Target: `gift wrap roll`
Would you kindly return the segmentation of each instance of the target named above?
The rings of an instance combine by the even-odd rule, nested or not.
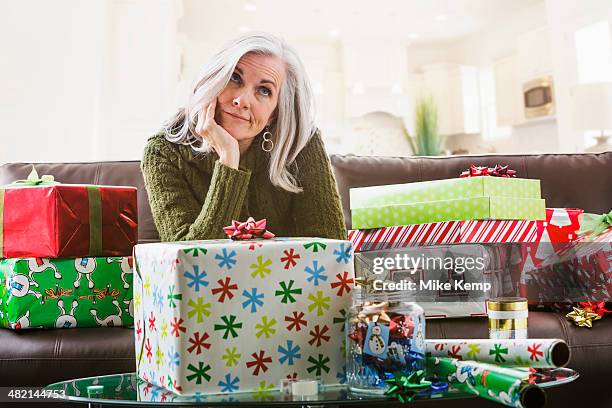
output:
[[[552,368],[563,367],[570,361],[570,350],[565,341],[558,339],[514,339],[510,340],[496,339],[429,339],[426,343],[426,355],[433,357],[449,357],[467,360],[496,364],[540,368]]]
[[[487,312],[489,319],[489,337],[492,339],[527,339],[527,333],[528,306],[527,299],[518,297],[504,297],[500,298],[494,298],[487,301]]]
[[[463,361],[446,357],[428,357],[426,361],[428,373],[436,376],[438,380],[448,382],[462,391],[474,393],[483,398],[495,401],[510,407],[523,408],[539,408],[545,405],[546,397],[544,391],[539,387],[528,382],[530,373],[527,369],[502,367],[491,364],[472,361]]]

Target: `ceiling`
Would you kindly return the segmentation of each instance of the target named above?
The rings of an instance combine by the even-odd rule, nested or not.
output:
[[[312,0],[299,2],[290,0],[247,0],[229,1],[207,0],[183,0],[183,16],[180,22],[180,30],[196,38],[203,38],[207,35],[230,37],[247,30],[262,30],[293,39],[325,40],[336,39],[340,41],[362,39],[374,40],[379,39],[418,45],[424,45],[456,41],[468,35],[485,29],[526,8],[542,4],[544,0],[390,0],[378,2],[370,0]]]

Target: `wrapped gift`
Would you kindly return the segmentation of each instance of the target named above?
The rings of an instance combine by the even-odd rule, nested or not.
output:
[[[612,228],[592,239],[579,238],[559,249],[540,262],[537,267],[531,264],[529,268],[525,267],[521,276],[521,289],[533,303],[543,307],[549,306],[554,303],[570,303],[586,301],[602,301],[607,302],[612,300]]]
[[[486,196],[493,197],[536,199],[541,199],[540,181],[533,179],[488,177],[470,177],[398,184],[354,188],[350,189],[350,198],[351,208],[363,208],[402,204],[412,204],[425,202],[475,198]]]
[[[363,252],[355,254],[355,274],[362,291],[375,294],[387,292],[400,293],[402,301],[415,301],[424,308],[426,318],[486,316],[486,298],[514,294],[518,285],[518,276],[511,275],[504,245],[457,244],[455,245],[444,245]]]
[[[496,197],[477,197],[402,204],[383,205],[375,207],[351,208],[352,214],[352,226],[356,229],[366,229],[400,225],[419,224],[456,220],[483,220],[487,219],[506,220],[545,220],[545,203],[544,199]]]
[[[377,250],[399,248],[410,246],[420,246],[465,243],[527,243],[536,241],[542,234],[546,224],[542,221],[498,220],[473,220],[469,221],[449,221],[433,223],[386,227],[364,230],[349,230],[348,237],[352,243],[355,252],[363,252]]]
[[[568,246],[566,245],[576,240],[579,227],[579,218],[584,210],[575,208],[546,208],[546,215],[545,228],[540,230],[534,242],[526,243],[520,246],[520,269],[522,274],[520,288],[520,295],[527,298],[531,306],[539,305],[544,306],[550,302],[559,302],[566,294],[557,293],[553,296],[549,296],[552,292],[545,288],[557,285],[554,281],[555,272],[550,268],[544,268],[543,263],[547,258],[549,265],[558,263],[559,257],[558,253]]]
[[[132,257],[98,257],[93,258],[59,259],[38,258],[0,259],[0,321],[2,327],[16,329],[39,328],[64,328],[110,326],[133,326]]]
[[[31,177],[29,181],[0,187],[0,257],[9,258],[30,257],[69,258],[93,256],[126,256],[131,254],[133,246],[137,243],[137,189],[132,187],[60,184],[55,182]]]
[[[574,208],[546,208],[546,220],[544,224],[545,229],[539,229],[535,241],[522,246],[523,266],[524,271],[536,268],[541,265],[541,262],[566,246],[565,244],[576,240],[579,227],[579,217],[583,210]]]
[[[337,384],[343,376],[343,330],[346,311],[350,305],[354,271],[352,249],[349,241],[312,238],[274,238],[263,240],[214,240],[136,245],[135,250],[135,337],[138,376],[144,380],[179,394],[249,392],[262,388],[277,390],[281,377],[319,378],[326,384]]]
[[[354,188],[350,189],[350,206],[352,213],[352,224],[354,229],[364,229],[413,224],[419,224],[458,220],[508,219],[513,220],[543,220],[545,216],[545,204],[540,195],[540,180],[488,176],[490,177],[468,177],[411,183]]]

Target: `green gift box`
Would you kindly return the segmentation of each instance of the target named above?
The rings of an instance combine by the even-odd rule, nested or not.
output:
[[[388,185],[354,188],[350,189],[350,203],[351,209],[403,204],[409,204],[422,202],[476,198],[485,196],[514,198],[541,199],[540,181],[535,179],[492,177],[472,177]]]
[[[110,326],[133,326],[133,318],[132,257],[91,257],[89,258],[58,259],[38,258],[12,258],[0,259],[0,327],[16,329],[37,328],[64,328]]]
[[[533,198],[483,197],[478,197],[422,202],[407,204],[383,205],[376,207],[356,208],[352,209],[352,229],[365,229],[401,225],[419,224],[444,221],[461,220],[504,219],[531,220],[545,220],[545,200]]]

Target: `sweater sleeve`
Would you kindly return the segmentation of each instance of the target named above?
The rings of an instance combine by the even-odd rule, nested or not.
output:
[[[339,195],[336,182],[333,174],[331,164],[319,132],[317,131],[296,158],[297,170],[297,179],[304,191],[295,196],[293,205],[297,235],[347,240],[347,233]]]
[[[189,183],[186,174],[187,165],[177,150],[160,138],[152,138],[146,146],[141,167],[154,221],[162,241],[173,241],[223,238],[224,234],[222,228],[230,224],[232,219],[238,219],[246,195],[251,173],[247,171],[232,169],[216,160],[209,188],[204,198],[197,197]]]

